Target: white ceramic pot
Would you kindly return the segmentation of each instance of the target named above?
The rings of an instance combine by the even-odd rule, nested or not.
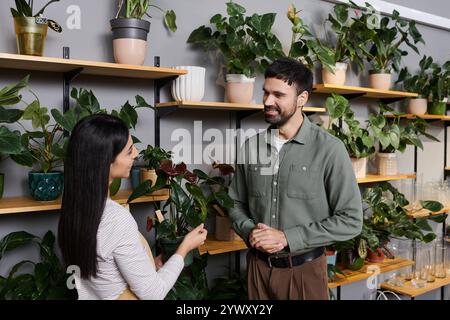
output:
[[[367,173],[367,157],[363,158],[355,158],[351,157],[351,161],[354,173],[355,173],[356,178],[365,178]]]
[[[396,153],[378,153],[378,173],[381,175],[385,176],[396,175],[398,174],[397,167],[397,158]]]
[[[253,98],[253,93],[255,78],[249,78],[244,75],[240,74],[227,74],[226,77],[225,98],[226,102],[248,104],[252,103]]]
[[[389,73],[373,73],[369,75],[369,86],[372,88],[382,90],[389,90],[391,86],[391,81],[392,75]]]
[[[333,69],[334,73],[334,75],[331,71],[324,67],[322,67],[322,76],[323,82],[327,84],[338,85],[343,85],[345,84],[346,76],[346,72],[348,67],[348,63],[341,63],[337,62]]]
[[[408,109],[408,113],[412,114],[423,115],[425,114],[427,110],[427,106],[428,102],[427,99],[423,98],[413,98],[409,100]]]
[[[202,100],[204,96],[205,88],[205,74],[206,70],[204,67],[192,66],[176,66],[175,69],[184,69],[188,71],[187,75],[182,75],[172,82],[171,92],[173,98],[177,101],[184,101],[197,102]]]

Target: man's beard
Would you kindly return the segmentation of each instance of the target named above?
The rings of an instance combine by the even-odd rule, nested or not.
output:
[[[264,112],[265,112],[269,110],[274,110],[278,112],[278,115],[272,116],[267,116],[265,113],[265,121],[270,124],[279,126],[283,125],[295,114],[297,110],[297,106],[294,107],[292,112],[289,114],[283,114],[281,113],[281,109],[277,106],[268,106],[264,105]]]

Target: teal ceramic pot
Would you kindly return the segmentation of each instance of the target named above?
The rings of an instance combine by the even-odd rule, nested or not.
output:
[[[430,102],[428,105],[428,114],[435,115],[445,115],[446,111],[446,102]]]
[[[130,176],[132,188],[133,190],[137,188],[141,182],[141,168],[136,166],[133,166],[130,173]]]
[[[63,190],[64,180],[63,172],[57,171],[45,173],[41,172],[29,172],[28,177],[28,182],[31,195],[35,200],[40,201],[51,201],[57,199],[61,194]]]
[[[181,243],[183,241],[184,237],[178,237],[174,240],[168,239],[167,238],[163,238],[159,240],[160,246],[162,250],[163,254],[164,261],[166,261],[174,254],[178,247]],[[194,251],[192,249],[186,256],[184,260],[185,268],[193,263],[194,254]]]

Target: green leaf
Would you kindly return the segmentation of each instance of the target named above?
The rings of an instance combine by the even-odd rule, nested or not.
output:
[[[18,109],[5,109],[4,107],[0,106],[0,123],[13,123],[19,120],[22,116],[23,115],[23,111]]]
[[[212,31],[211,29],[204,26],[200,26],[200,27],[196,29],[192,32],[188,38],[187,43],[203,43],[211,40],[212,35]]]
[[[16,248],[26,245],[30,243],[34,240],[38,238],[32,234],[28,233],[24,231],[20,231],[18,232],[14,232],[10,233],[1,239],[0,244],[0,260],[4,255],[5,253]]]
[[[442,210],[444,206],[440,202],[436,201],[425,201],[421,200],[420,202],[423,208],[428,210],[432,212],[437,212]]]
[[[121,178],[114,178],[109,187],[110,196],[112,196],[116,195],[120,188],[121,184]]]
[[[229,196],[227,192],[224,191],[221,191],[213,193],[214,197],[217,201],[221,207],[229,209],[234,207],[234,200]]]
[[[34,129],[41,128],[46,125],[47,125],[50,120],[50,117],[49,117],[47,108],[41,108],[38,100],[34,100],[33,102],[28,105],[23,114],[23,119],[32,121],[32,125]]]
[[[165,13],[164,17],[164,21],[165,25],[170,31],[174,32],[177,30],[176,19],[176,15],[174,11],[173,10],[169,10]]]
[[[25,77],[20,81],[16,84],[11,85],[5,87],[0,90],[0,106],[14,105],[21,101],[21,96],[19,95],[19,91],[27,86],[28,86],[29,79],[29,75]]]
[[[150,108],[154,110],[154,107],[148,104],[142,96],[138,95],[136,95],[135,98],[137,106],[138,107]]]
[[[25,150],[18,154],[11,154],[11,159],[20,165],[30,167],[32,167],[34,162],[34,159],[31,153],[27,150]]]
[[[55,109],[51,109],[51,113],[56,123],[64,129],[68,131],[69,133],[73,131],[73,129],[78,121],[79,121],[78,117],[75,112],[75,109],[72,108],[67,111],[62,115],[59,110]]]
[[[21,145],[20,136],[16,133],[12,132],[7,128],[1,125],[0,130],[0,154],[8,155],[13,154],[19,154],[21,151]]]
[[[32,16],[32,12],[31,8],[25,0],[15,0],[16,7],[18,12],[22,14],[22,15],[26,17],[30,17]]]
[[[231,2],[227,2],[226,4],[227,8],[227,13],[231,16],[241,15],[245,14],[246,11],[244,7],[236,3]]]
[[[129,197],[127,201],[127,203],[129,203],[138,198],[147,194],[150,189],[152,182],[149,180],[145,180],[138,186],[134,189],[132,193]]]

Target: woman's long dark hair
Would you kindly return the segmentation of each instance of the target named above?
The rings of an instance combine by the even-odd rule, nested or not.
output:
[[[126,145],[129,137],[129,130],[122,120],[116,117],[104,114],[99,114],[86,117],[77,123],[69,139],[67,154],[64,164],[64,188],[61,214],[58,231],[58,241],[66,266],[77,265],[81,271],[81,277],[86,279],[97,274],[97,233],[108,194],[110,166]]]

